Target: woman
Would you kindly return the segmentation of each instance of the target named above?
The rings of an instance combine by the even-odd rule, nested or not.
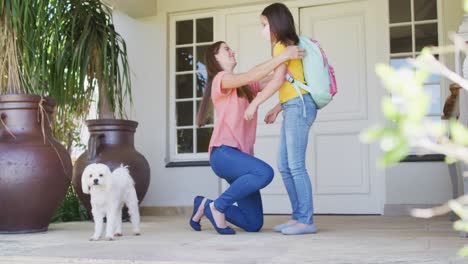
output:
[[[278,168],[282,176],[292,207],[292,217],[288,222],[274,227],[274,230],[289,235],[317,233],[313,218],[312,185],[305,164],[305,157],[308,140],[308,136],[311,126],[315,120],[317,112],[317,107],[310,94],[304,90],[299,91],[303,94],[304,102],[300,99],[299,94],[294,88],[292,84],[285,80],[285,76],[288,71],[295,79],[304,83],[304,75],[301,59],[294,59],[288,61],[276,68],[273,78],[261,94],[254,99],[244,114],[247,121],[254,118],[259,105],[279,90],[279,104],[267,113],[264,121],[269,124],[274,122],[278,114],[283,110],[283,121],[282,125],[278,159]],[[293,18],[288,8],[284,4],[276,3],[265,8],[262,13],[260,19],[263,28],[262,35],[271,42],[273,49],[273,56],[279,56],[289,46],[298,44],[299,39],[295,29]],[[304,106],[306,115],[303,114]]]
[[[259,190],[268,185],[273,177],[273,170],[269,165],[253,156],[253,148],[255,140],[257,122],[255,114],[249,122],[243,118],[245,111],[250,103],[257,95],[265,81],[257,82],[267,75],[286,60],[303,56],[303,51],[293,46],[280,55],[266,62],[255,67],[246,73],[236,74],[232,72],[237,64],[235,54],[225,42],[216,42],[209,47],[206,52],[206,64],[208,75],[208,80],[197,119],[198,126],[203,126],[209,103],[213,102],[217,118],[209,146],[210,160],[211,166],[216,175],[224,179],[230,184],[229,188],[213,201],[200,196],[195,197],[193,214],[190,220],[190,224],[194,230],[201,231],[200,219],[205,214],[219,234],[235,234],[234,230],[226,224],[226,220],[231,223],[249,232],[257,232],[263,227],[263,214],[262,203]]]

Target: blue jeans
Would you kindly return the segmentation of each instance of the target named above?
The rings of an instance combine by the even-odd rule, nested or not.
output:
[[[231,186],[214,201],[214,205],[217,210],[224,213],[227,221],[249,232],[257,232],[263,227],[263,210],[261,196],[259,190],[265,187],[272,181],[274,174],[273,169],[266,163],[261,160],[242,152],[236,148],[223,145],[212,150],[210,161],[213,170],[217,176],[226,180]],[[232,204],[237,203],[237,206]]]
[[[281,134],[278,162],[278,168],[282,176],[292,207],[292,219],[304,224],[313,224],[313,203],[311,182],[305,164],[305,158],[310,128],[315,120],[317,113],[317,108],[310,94],[304,95],[304,105],[299,97],[290,100],[282,104],[283,114],[283,120]],[[306,118],[303,114],[303,108],[305,104],[306,110]]]

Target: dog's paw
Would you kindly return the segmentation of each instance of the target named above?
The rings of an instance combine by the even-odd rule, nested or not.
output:
[[[97,237],[93,236],[89,238],[89,241],[98,241],[99,239],[99,237]]]
[[[113,241],[114,239],[114,237],[112,236],[106,236],[106,241]]]
[[[123,234],[121,233],[115,233],[114,236],[119,237],[123,236]]]

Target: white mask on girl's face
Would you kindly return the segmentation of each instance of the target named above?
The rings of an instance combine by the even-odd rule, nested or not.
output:
[[[266,40],[271,41],[271,37],[270,28],[269,24],[265,26],[264,26],[263,30],[261,32],[262,35]]]

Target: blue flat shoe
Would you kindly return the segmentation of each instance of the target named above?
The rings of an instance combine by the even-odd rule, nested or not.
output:
[[[203,196],[196,196],[194,199],[193,212],[190,218],[189,223],[193,230],[194,229],[196,231],[201,231],[201,226],[200,221],[196,222],[192,220],[194,216],[197,212],[204,198]]]
[[[217,227],[216,223],[212,214],[211,208],[210,207],[210,203],[214,201],[207,199],[206,203],[205,201],[204,213],[205,215],[209,220],[217,232],[222,235],[233,235],[236,233],[235,230],[230,227],[222,228]]]

